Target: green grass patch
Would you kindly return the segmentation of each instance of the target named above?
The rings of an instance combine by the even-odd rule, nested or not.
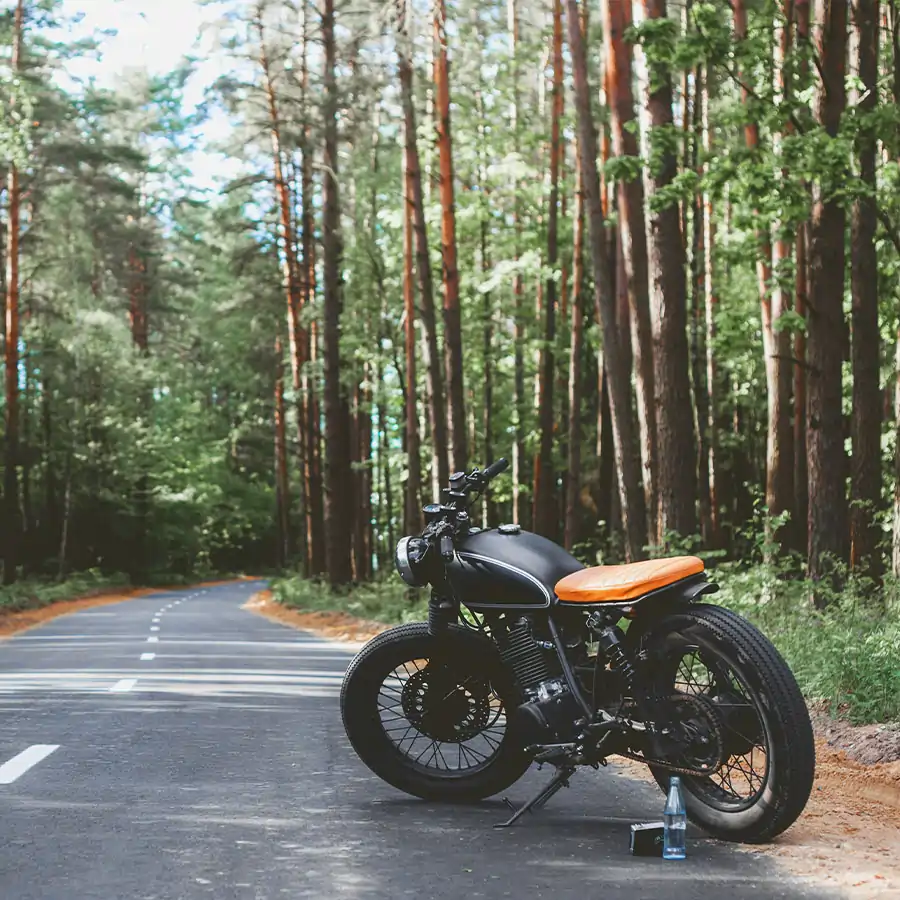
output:
[[[15,612],[42,608],[58,602],[92,596],[111,589],[129,587],[128,576],[121,574],[106,575],[94,570],[74,574],[63,581],[53,582],[38,580],[24,580],[7,587],[0,587],[0,611]]]
[[[288,607],[305,611],[339,611],[361,618],[393,625],[427,619],[428,591],[410,591],[398,577],[392,576],[383,580],[351,586],[345,590],[333,591],[326,584],[297,577],[276,579],[271,582],[273,598]]]
[[[849,578],[842,591],[833,596],[825,610],[816,610],[810,602],[811,585],[806,581],[778,578],[772,570],[762,566],[743,568],[735,564],[723,564],[714,571],[713,577],[722,587],[721,592],[706,599],[731,609],[753,622],[775,645],[788,662],[809,702],[825,702],[831,714],[861,724],[900,720],[900,610],[884,599],[894,590],[891,584],[880,591],[868,580]]]

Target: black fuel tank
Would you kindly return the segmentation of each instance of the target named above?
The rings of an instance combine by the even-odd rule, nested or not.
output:
[[[447,565],[448,576],[457,599],[471,608],[540,608],[549,606],[557,581],[585,566],[558,545],[538,535],[525,531],[515,531],[502,526],[503,530],[491,529],[468,535],[458,546],[456,558]]]

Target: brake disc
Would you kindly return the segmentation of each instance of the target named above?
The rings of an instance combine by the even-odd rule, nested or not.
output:
[[[490,719],[490,685],[488,679],[479,676],[454,672],[449,666],[431,664],[409,676],[402,690],[401,703],[406,719],[421,733],[434,740],[446,743],[461,743],[472,739],[485,729]]]

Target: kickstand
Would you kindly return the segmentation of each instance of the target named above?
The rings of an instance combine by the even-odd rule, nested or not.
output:
[[[494,825],[497,829],[510,827],[523,815],[527,812],[542,808],[561,788],[569,786],[569,779],[576,770],[575,766],[567,765],[557,766],[557,772],[547,785],[540,790],[533,798],[516,810],[514,805],[506,798],[502,798],[509,808],[514,810],[514,814],[505,822]]]

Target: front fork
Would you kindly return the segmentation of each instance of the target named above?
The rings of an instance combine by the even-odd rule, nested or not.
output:
[[[431,594],[428,606],[428,631],[431,636],[436,636],[446,631],[448,626],[458,621],[460,612],[460,603],[449,592],[445,593],[434,589]]]

